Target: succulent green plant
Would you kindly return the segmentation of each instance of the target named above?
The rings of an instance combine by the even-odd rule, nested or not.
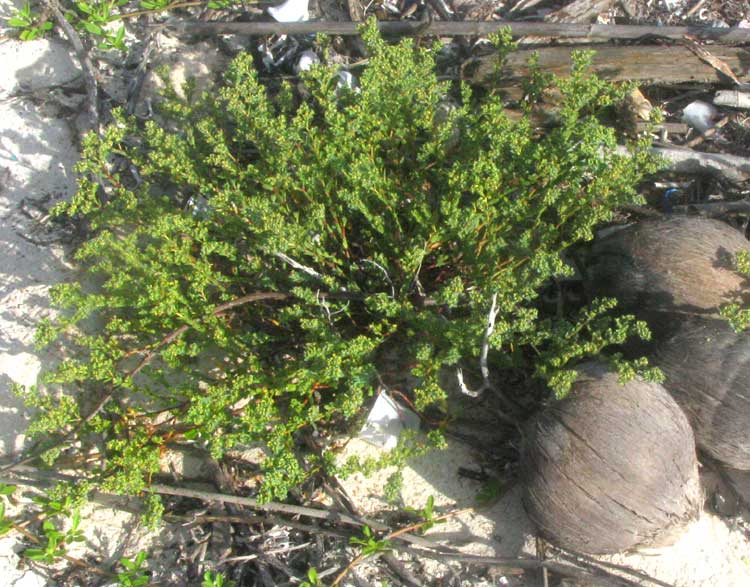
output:
[[[40,345],[59,339],[75,353],[45,376],[45,385],[22,392],[41,414],[32,429],[53,463],[60,446],[75,437],[81,450],[100,447],[99,465],[87,471],[108,491],[142,493],[159,470],[160,455],[171,443],[199,443],[218,458],[231,448],[260,442],[266,449],[260,498],[281,499],[320,471],[339,472],[403,463],[409,455],[442,442],[439,430],[407,439],[384,460],[337,465],[327,442],[356,420],[377,385],[382,352],[394,348],[420,384],[409,392],[417,409],[445,405],[447,395],[438,376],[480,364],[485,388],[491,383],[485,371],[515,366],[529,369],[563,395],[574,377],[574,362],[647,331],[631,317],[609,318],[610,302],[599,302],[576,317],[544,316],[537,307],[540,289],[552,278],[573,272],[562,256],[568,247],[584,240],[621,205],[641,201],[636,184],[658,165],[641,144],[633,144],[631,157],[616,154],[616,132],[602,123],[600,114],[623,97],[624,91],[587,73],[590,55],[578,53],[570,78],[553,80],[562,96],[558,126],[540,131],[528,116],[513,121],[496,95],[478,96],[467,86],[437,80],[434,49],[417,48],[411,40],[388,45],[370,21],[362,32],[370,54],[357,89],[337,85],[336,67],[323,65],[303,74],[304,94],[299,96],[288,83],[272,94],[259,80],[252,57],[241,54],[226,73],[224,88],[186,103],[174,97],[163,104],[160,123],[141,123],[120,113],[102,137],[86,136],[77,195],[55,211],[85,221],[92,236],[75,253],[90,283],[64,283],[53,289],[52,301],[64,311],[61,318],[39,328]],[[438,121],[435,110],[450,100],[449,114]],[[645,372],[645,365],[629,366],[632,372]]]

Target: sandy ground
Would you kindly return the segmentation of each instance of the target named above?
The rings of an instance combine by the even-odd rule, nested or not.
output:
[[[21,406],[9,393],[10,383],[34,384],[43,358],[33,351],[33,335],[38,321],[49,314],[47,291],[50,285],[65,279],[68,268],[63,259],[63,250],[58,246],[41,247],[27,239],[36,233],[34,217],[42,214],[33,203],[48,205],[70,196],[75,188],[72,166],[78,157],[71,130],[66,122],[46,117],[31,101],[17,94],[26,90],[39,93],[76,78],[78,72],[64,44],[58,41],[37,41],[26,43],[10,40],[0,44],[0,170],[0,246],[3,252],[0,267],[0,395],[3,399],[3,406],[0,410],[0,452],[7,453],[20,449],[24,420]]]
[[[605,561],[630,566],[677,587],[745,587],[750,585],[750,544],[741,529],[733,529],[726,520],[705,512],[691,525],[677,543],[669,547],[634,553],[599,558]],[[434,539],[459,549],[466,554],[501,557],[536,554],[534,530],[523,509],[518,487],[512,488],[495,503],[460,515],[432,528],[426,534]],[[458,467],[478,468],[479,457],[463,444],[449,442],[449,449],[414,460],[403,474],[403,505],[416,509],[423,508],[429,496],[433,496],[436,509],[442,513],[456,509],[471,508],[477,505],[476,497],[482,487],[479,482],[459,477]],[[392,470],[387,470],[367,478],[358,473],[341,482],[361,512],[372,515],[391,509],[382,497],[386,481]],[[376,456],[380,450],[362,440],[356,439],[348,444],[342,458],[352,454]],[[441,575],[446,572],[446,566],[429,560],[424,567],[430,573]]]
[[[60,40],[39,40],[31,42],[4,40],[0,44],[0,247],[2,251],[0,259],[0,455],[13,454],[22,448],[28,420],[22,404],[11,392],[11,384],[34,385],[43,366],[55,359],[54,350],[42,353],[35,351],[33,343],[34,332],[40,319],[51,315],[47,294],[50,286],[70,278],[73,268],[66,262],[64,247],[55,243],[57,235],[47,232],[39,221],[44,215],[44,209],[71,195],[76,186],[72,168],[78,157],[74,131],[68,121],[53,117],[42,102],[59,86],[73,83],[81,77],[77,65],[64,42]],[[130,555],[142,545],[142,533],[133,517],[110,508],[88,507],[85,528],[87,540],[84,547],[106,559],[116,559],[125,554]],[[18,555],[20,546],[12,534],[0,539],[0,585],[30,587],[53,584],[43,571],[25,568]],[[0,4],[0,20],[9,12],[10,4],[2,0]],[[22,508],[28,496],[17,493]]]
[[[0,245],[3,251],[0,266],[0,455],[8,455],[21,449],[27,418],[22,405],[9,390],[12,383],[33,385],[45,363],[54,360],[54,353],[36,353],[32,343],[36,323],[50,312],[46,294],[50,285],[71,278],[73,269],[66,262],[61,244],[37,245],[28,239],[38,233],[36,202],[46,206],[70,196],[76,185],[71,170],[77,156],[73,132],[68,122],[51,116],[38,99],[78,77],[77,65],[64,42],[42,40],[26,43],[6,39],[0,43]],[[696,587],[710,584],[720,587],[742,587],[750,585],[750,546],[741,531],[730,527],[716,516],[704,514],[675,546],[657,551],[612,557],[612,561],[626,563],[680,587]],[[493,505],[457,517],[430,530],[430,535],[468,553],[507,556],[534,552],[533,530],[523,511],[518,491],[514,488]],[[470,466],[477,460],[470,449],[453,442],[449,449],[415,461],[404,471],[404,505],[421,509],[432,494],[439,509],[474,506],[479,483],[457,477],[458,466]],[[107,508],[92,507],[85,525],[89,549],[108,561],[145,546],[133,517]],[[49,584],[44,575],[19,567],[18,546],[12,536],[0,539],[0,583],[26,587]],[[367,479],[358,474],[344,481],[344,485],[362,511],[371,515],[388,508],[381,498],[387,471]],[[371,445],[355,439],[346,449],[365,455],[377,452]],[[0,0],[0,18],[9,12],[9,0]],[[440,574],[441,564],[425,562],[425,569]],[[166,537],[161,542],[163,549],[170,541]]]

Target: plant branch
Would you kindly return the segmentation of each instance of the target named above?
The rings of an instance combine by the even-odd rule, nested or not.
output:
[[[295,269],[299,270],[317,279],[323,279],[323,275],[311,268],[307,266],[301,264],[283,253],[278,252],[273,254],[275,256]]]

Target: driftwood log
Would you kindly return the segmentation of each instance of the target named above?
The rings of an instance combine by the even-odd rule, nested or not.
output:
[[[551,405],[536,417],[529,426],[522,453],[523,501],[528,514],[543,536],[563,548],[592,554],[613,553],[638,547],[667,545],[678,538],[685,525],[697,517],[700,511],[701,499],[693,433],[686,416],[661,385],[634,380],[623,386],[618,383],[618,376],[602,364],[588,363],[578,367],[579,378],[566,398]]]
[[[657,347],[656,363],[666,374],[665,387],[684,410],[692,424],[698,446],[708,455],[734,469],[750,470],[750,357],[750,332],[735,333],[726,320],[694,317],[681,320],[677,332]]]
[[[736,301],[745,303],[748,294],[745,279],[735,271],[734,258],[739,251],[750,251],[750,244],[740,232],[722,221],[700,217],[676,216],[670,218],[641,222],[612,232],[605,237],[595,240],[584,255],[584,286],[588,297],[616,297],[624,311],[633,312],[648,321],[658,340],[670,336],[679,322],[678,315],[715,315],[723,304]]]

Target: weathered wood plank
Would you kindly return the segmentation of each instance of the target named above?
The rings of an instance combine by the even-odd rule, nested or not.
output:
[[[688,35],[696,39],[711,40],[717,43],[750,43],[750,29],[731,27],[633,25],[615,25],[542,22],[494,21],[380,21],[377,26],[384,35],[452,36],[471,35],[486,35],[508,27],[515,38],[533,35],[547,37],[582,39],[640,39],[644,37],[658,37],[679,40]],[[289,23],[271,22],[185,21],[180,20],[167,25],[173,32],[193,34],[238,34],[255,35],[292,34],[296,35],[321,33],[337,35],[359,35],[359,23],[349,22],[315,21]]]
[[[702,60],[687,48],[682,46],[658,47],[645,45],[616,47],[615,46],[589,46],[596,51],[593,61],[593,71],[602,77],[614,81],[630,80],[642,83],[655,82],[670,84],[683,82],[716,83],[724,81],[716,70]],[[502,70],[503,85],[516,85],[529,74],[528,61],[535,52],[539,57],[539,64],[543,70],[562,76],[569,75],[571,63],[571,53],[583,47],[551,47],[516,51],[510,54]],[[743,82],[749,80],[750,64],[750,48],[712,46],[710,50],[712,55],[724,61]],[[494,54],[478,58],[464,67],[464,76],[473,83],[482,84],[493,81],[497,60]]]

